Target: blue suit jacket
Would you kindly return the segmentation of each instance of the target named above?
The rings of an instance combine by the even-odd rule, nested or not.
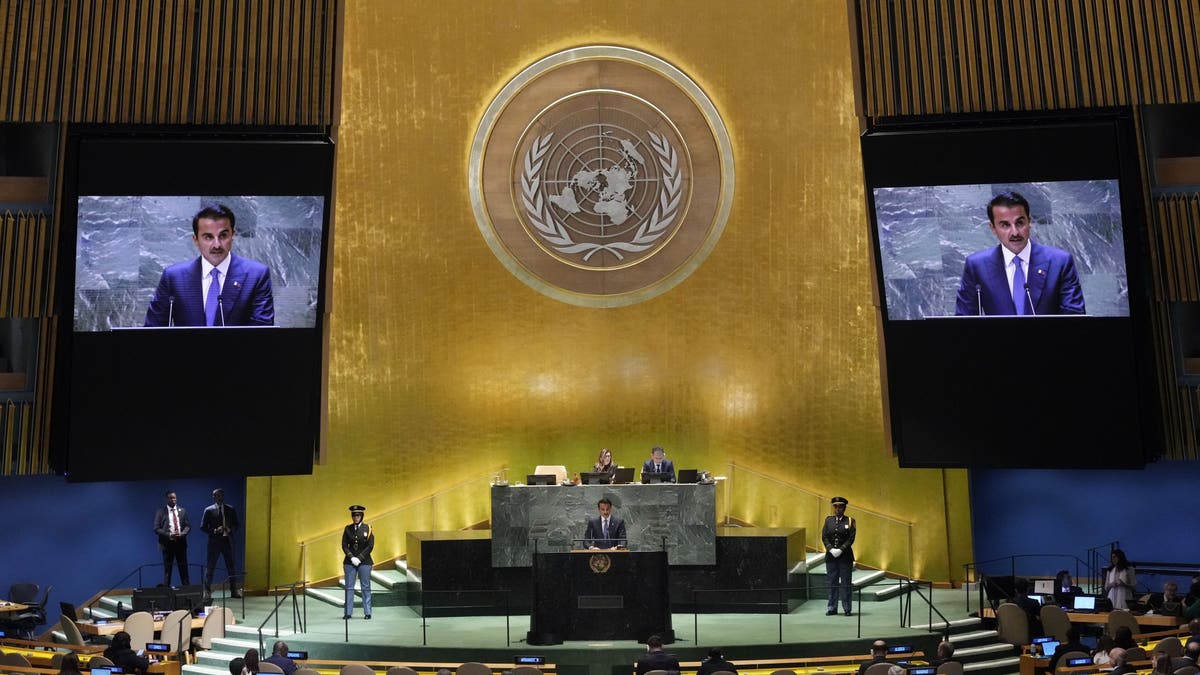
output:
[[[672,461],[664,458],[663,462],[661,463],[662,467],[661,473],[669,474],[669,482],[674,483],[676,480],[675,470]],[[642,469],[642,473],[654,473],[654,463],[652,459],[649,459],[644,462]]]
[[[231,254],[230,266],[221,293],[221,300],[225,326],[274,325],[273,295],[269,267],[259,262]],[[191,261],[175,264],[164,269],[147,311],[145,326],[168,327],[171,316],[175,326],[206,326],[202,290],[200,256]],[[218,312],[217,324],[221,325],[221,316]]]
[[[623,547],[627,546],[626,537],[626,530],[624,520],[615,515],[610,515],[608,539],[603,538],[602,520],[599,516],[588,517],[583,544],[585,548],[593,545],[599,548]]]
[[[1030,241],[1031,251],[1026,278],[1034,312],[1038,315],[1069,314],[1085,314],[1084,299],[1071,254],[1062,250]],[[956,300],[956,315],[978,315],[980,303],[984,315],[1016,315],[1016,307],[1010,293],[1002,252],[998,246],[967,256]]]

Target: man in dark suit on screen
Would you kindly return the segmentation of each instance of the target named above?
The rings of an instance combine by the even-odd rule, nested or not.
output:
[[[1065,251],[1030,241],[1031,218],[1028,201],[1019,193],[1012,191],[996,195],[988,205],[989,227],[999,241],[999,246],[974,253],[967,257],[956,298],[956,315],[1030,315],[1082,314],[1086,312],[1084,299],[1072,255]]]
[[[613,549],[626,547],[626,532],[624,520],[612,513],[612,503],[606,496],[597,503],[599,515],[587,519],[584,541],[584,547],[590,549]]]
[[[182,585],[190,585],[190,579],[187,558],[187,537],[190,532],[190,521],[186,510],[177,504],[177,496],[175,492],[169,491],[165,493],[166,504],[155,512],[154,528],[163,557],[164,577],[163,585],[171,586],[173,564],[177,564]]]
[[[236,217],[228,207],[220,204],[206,205],[192,218],[193,240],[200,254],[199,258],[169,266],[164,269],[147,311],[145,326],[155,327],[176,326],[269,326],[275,323],[270,269],[262,263],[232,254]]]

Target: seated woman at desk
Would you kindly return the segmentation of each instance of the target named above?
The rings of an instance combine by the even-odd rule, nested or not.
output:
[[[603,482],[611,483],[617,467],[613,462],[612,453],[608,448],[603,448],[600,452],[597,460],[592,469],[592,473],[603,473],[607,474],[607,479]]]
[[[149,661],[136,653],[131,647],[131,635],[125,631],[121,631],[113,635],[110,645],[102,654],[116,665],[122,668],[124,673],[145,673],[149,667]]]
[[[1077,594],[1082,594],[1082,589],[1078,586],[1074,585],[1072,576],[1069,571],[1064,569],[1059,571],[1056,575],[1054,587],[1055,602],[1061,606],[1068,607],[1072,606],[1071,599]]]

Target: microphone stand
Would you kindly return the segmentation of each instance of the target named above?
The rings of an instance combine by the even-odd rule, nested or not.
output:
[[[1029,302],[1031,316],[1037,316],[1031,296],[1028,283],[1025,283],[1024,288],[1026,297]]]

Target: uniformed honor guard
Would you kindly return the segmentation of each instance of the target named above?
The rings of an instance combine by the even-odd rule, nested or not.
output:
[[[852,547],[856,537],[856,527],[854,518],[844,515],[848,501],[845,497],[833,497],[831,501],[834,514],[826,517],[822,532],[822,541],[826,550],[825,563],[829,590],[826,616],[837,614],[837,602],[840,595],[844,615],[852,615],[851,595],[854,564],[854,555]]]
[[[363,521],[365,507],[358,505],[349,506],[353,522],[345,527],[342,539],[342,548],[344,555],[344,570],[346,578],[345,589],[345,609],[344,620],[352,617],[354,603],[354,584],[357,576],[362,596],[364,618],[368,620],[372,618],[371,573],[373,562],[371,555],[374,544],[374,537],[370,526]]]

